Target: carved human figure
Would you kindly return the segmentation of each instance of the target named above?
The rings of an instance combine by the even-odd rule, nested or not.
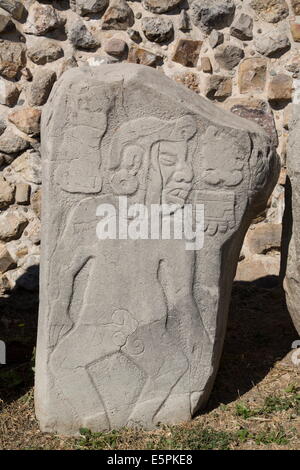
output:
[[[125,420],[144,425],[155,420],[155,416],[169,396],[173,388],[180,382],[179,388],[185,396],[185,409],[191,409],[191,383],[190,371],[194,360],[201,362],[201,350],[208,345],[209,339],[204,327],[191,289],[194,273],[195,255],[193,251],[186,251],[184,240],[163,241],[143,240],[110,240],[100,241],[96,239],[97,207],[101,204],[112,204],[118,208],[118,195],[138,194],[147,199],[148,191],[151,202],[161,202],[182,206],[188,197],[193,177],[191,155],[188,151],[188,142],[196,132],[191,118],[185,117],[185,124],[176,122],[165,123],[157,119],[150,118],[121,127],[112,145],[112,153],[119,163],[117,169],[109,169],[112,190],[117,196],[111,194],[84,199],[71,211],[56,254],[57,259],[65,258],[65,266],[60,274],[64,281],[63,288],[53,307],[49,341],[54,349],[51,358],[52,367],[60,388],[85,426],[95,429],[117,425]],[[124,410],[112,419],[108,410],[115,402],[112,390],[109,397],[104,389],[95,385],[91,368],[101,368],[109,357],[119,361],[120,354],[127,358],[127,367],[137,367],[136,383],[130,385],[140,392],[135,398],[135,403],[124,402]],[[72,317],[72,296],[75,280],[83,271],[81,303],[77,308],[76,317]],[[90,241],[88,246],[77,245],[80,233],[84,233],[83,242]],[[139,130],[139,135],[132,131],[128,143],[129,127]],[[112,284],[118,286],[118,294],[109,288]],[[160,349],[155,345],[160,335]],[[80,387],[75,397],[73,387]],[[75,245],[70,247],[69,240],[75,240]],[[119,159],[115,152],[117,148],[120,152]],[[115,374],[121,374],[117,366]],[[143,273],[145,263],[148,271]],[[159,171],[162,178],[156,177]]]
[[[37,352],[35,397],[36,411],[42,430],[73,434],[82,426],[97,431],[135,425],[151,428],[159,422],[174,423],[190,419],[207,401],[218,369],[225,333],[231,286],[244,236],[252,218],[264,209],[278,175],[276,155],[268,139],[256,125],[217,108],[151,68],[133,64],[115,64],[98,67],[82,67],[66,72],[54,86],[42,115],[43,193],[40,314]],[[161,206],[160,221],[168,212],[172,225],[190,206],[197,217],[197,204],[204,204],[204,243],[202,248],[187,249],[186,233],[166,239],[159,237],[120,236],[121,228],[136,229],[142,218],[136,208],[144,208],[144,214],[150,215],[153,207]],[[117,227],[115,237],[99,238],[99,223],[104,221],[101,208],[109,206],[118,222],[122,214],[124,222]],[[121,201],[127,201],[127,212],[123,212]]]

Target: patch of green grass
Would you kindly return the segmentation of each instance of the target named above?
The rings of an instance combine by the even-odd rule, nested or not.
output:
[[[80,433],[82,437],[76,441],[76,447],[82,449],[100,450],[101,449],[116,449],[125,444],[133,444],[142,439],[145,449],[154,450],[228,450],[233,447],[249,441],[254,441],[256,445],[266,445],[275,444],[279,446],[287,445],[291,438],[280,426],[274,430],[267,429],[257,432],[252,432],[245,427],[236,432],[217,431],[209,427],[197,426],[186,428],[175,426],[163,426],[162,428],[158,428],[158,432],[131,431],[126,429],[104,433],[94,433],[87,429],[81,429]]]
[[[101,432],[97,432],[93,433],[93,432],[86,428],[81,428],[80,431],[82,438],[77,441],[77,445],[81,448],[97,450],[104,449],[116,449],[119,442],[122,436],[122,432],[120,431],[113,430],[107,433]]]
[[[259,408],[251,408],[244,403],[240,402],[236,404],[235,412],[236,416],[242,417],[244,419],[248,419],[255,416],[261,416],[266,415],[268,416],[277,412],[288,411],[288,410],[292,411],[295,415],[300,415],[300,398],[299,389],[294,385],[290,385],[285,391],[285,395],[281,396],[277,395],[270,395],[265,398],[263,406]]]
[[[241,402],[240,402],[236,404],[235,411],[236,416],[242,417],[243,419],[247,419],[251,417],[256,415],[257,411],[255,410],[250,409],[245,403]]]
[[[265,445],[272,444],[281,445],[287,445],[292,437],[287,435],[283,428],[280,427],[276,430],[265,430],[255,433],[250,432],[247,428],[243,428],[236,433],[236,440],[242,443],[252,440],[258,445]]]
[[[225,431],[216,431],[211,428],[193,427],[187,429],[177,428],[175,427],[170,429],[171,436],[166,439],[165,437],[161,438],[154,446],[148,448],[157,449],[164,449],[187,450],[191,449],[198,450],[228,450],[234,436],[230,433]]]

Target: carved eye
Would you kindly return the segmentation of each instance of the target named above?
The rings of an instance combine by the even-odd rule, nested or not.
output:
[[[168,154],[161,154],[160,157],[160,161],[162,165],[167,166],[171,166],[175,165],[177,158],[177,156]]]

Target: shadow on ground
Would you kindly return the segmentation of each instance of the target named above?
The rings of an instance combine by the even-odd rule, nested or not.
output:
[[[250,283],[244,282],[235,282],[233,287],[226,338],[220,367],[211,397],[205,411],[212,410],[222,403],[226,404],[235,400],[261,382],[269,372],[276,362],[284,358],[292,348],[292,342],[299,338],[287,310],[285,299],[285,294],[276,277],[271,276]]]
[[[37,279],[38,275],[38,266],[31,266],[23,276],[18,279],[18,286],[8,293],[0,296],[0,340],[4,341],[6,346],[6,365],[0,365],[0,399],[5,403],[10,403],[28,391],[33,384],[34,380],[34,356],[36,341],[39,297],[38,290],[33,288],[38,285]],[[23,284],[33,289],[30,291],[21,287]]]
[[[291,349],[292,342],[298,338],[289,316],[286,306],[284,292],[278,284],[278,279],[273,277],[259,280],[253,283],[235,282],[233,287],[228,326],[221,364],[212,394],[205,412],[212,410],[222,403],[226,404],[233,401],[248,391],[265,377],[276,362],[282,359]],[[5,403],[9,403],[24,394],[33,384],[34,351],[36,340],[38,309],[38,292],[29,292],[19,286],[8,295],[0,297],[0,338],[7,344],[7,365],[0,366],[0,399]]]

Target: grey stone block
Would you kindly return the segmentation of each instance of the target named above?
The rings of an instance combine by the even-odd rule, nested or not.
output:
[[[151,429],[158,423],[175,423],[190,419],[207,402],[219,364],[225,332],[232,284],[243,239],[252,218],[264,208],[278,176],[279,166],[274,147],[262,129],[255,124],[218,108],[152,68],[131,64],[114,64],[68,70],[55,85],[42,115],[43,206],[42,210],[41,297],[37,352],[35,398],[36,412],[42,431],[76,434],[81,426],[97,432],[129,425]],[[178,204],[171,216],[172,221],[188,205],[204,204],[204,244],[201,250],[187,250],[186,239],[154,240],[114,239],[100,240],[95,236],[100,217],[95,214],[101,204],[111,204],[119,215],[119,196],[127,197],[128,206],[138,203],[150,208],[152,204]]]

